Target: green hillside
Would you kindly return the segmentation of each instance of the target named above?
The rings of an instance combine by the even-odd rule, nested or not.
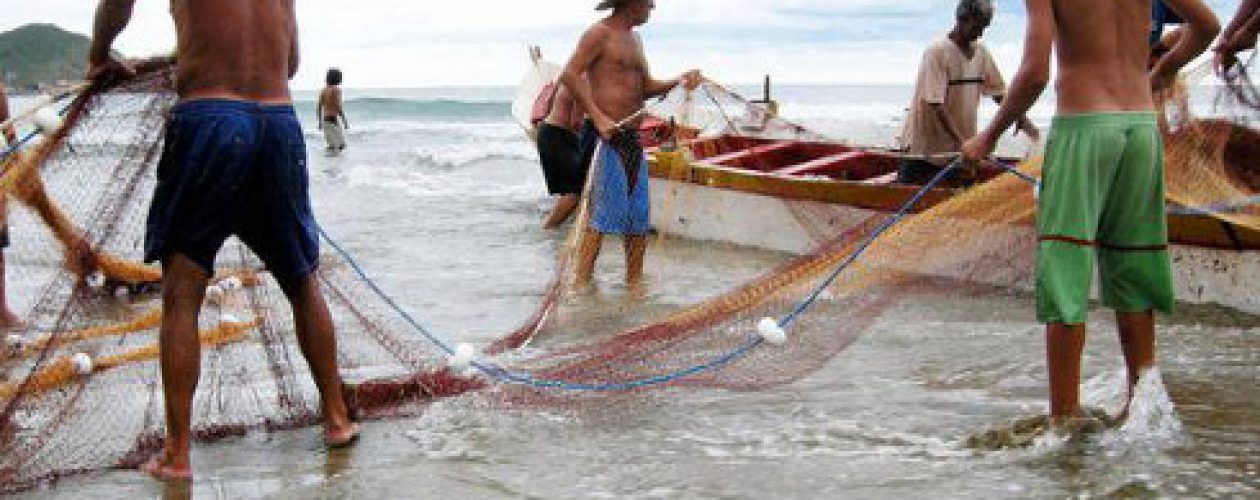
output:
[[[31,24],[0,34],[0,75],[8,87],[15,91],[28,91],[36,89],[40,84],[51,84],[61,81],[81,80],[86,70],[86,60],[90,39],[86,36],[66,31],[56,26],[47,24]]]

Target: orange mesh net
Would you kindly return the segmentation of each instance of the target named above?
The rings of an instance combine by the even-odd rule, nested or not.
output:
[[[563,314],[586,208],[560,251],[553,280],[545,289],[536,312],[470,362],[480,373],[468,377],[445,368],[455,348],[422,327],[371,281],[348,253],[328,253],[318,272],[338,329],[340,363],[350,388],[348,398],[359,419],[416,415],[426,400],[480,389],[487,400],[510,406],[559,405],[577,410],[604,407],[610,400],[633,401],[662,388],[707,387],[754,391],[799,380],[830,362],[906,295],[926,292],[1027,294],[1032,285],[1034,188],[1022,178],[993,171],[987,182],[966,191],[927,191],[918,205],[853,207],[808,200],[778,200],[807,228],[813,248],[752,282],[622,332],[587,332],[582,343],[520,353],[512,350],[564,324]],[[23,206],[10,209],[10,221],[22,234],[8,254],[10,282],[24,282],[32,297],[22,311],[29,325],[11,337],[0,360],[0,492],[13,492],[75,472],[136,465],[161,446],[163,405],[155,360],[159,317],[156,269],[126,260],[138,254],[161,141],[161,122],[174,101],[170,68],[158,67],[118,86],[91,88],[67,106],[65,127],[25,154],[8,157],[0,186]],[[224,293],[206,306],[200,321],[205,362],[194,408],[194,434],[205,441],[255,430],[289,429],[318,423],[318,396],[300,356],[284,296],[254,255],[234,239],[221,253],[215,279]],[[1245,240],[1256,231],[1252,205],[1239,203],[1255,196],[1255,172],[1240,161],[1256,146],[1255,132],[1236,117],[1190,118],[1185,114],[1173,126],[1169,142],[1169,200],[1200,212],[1193,216],[1224,222]],[[695,93],[675,92],[649,110],[659,126],[673,119],[680,133],[645,137],[649,145],[676,144],[688,156],[708,156],[713,137],[823,141],[807,129],[756,111],[747,100],[709,84]],[[768,345],[759,335],[766,317],[781,320],[789,338],[783,346]],[[899,207],[916,214],[890,226],[890,213]],[[695,172],[680,167],[674,182],[690,183]],[[889,187],[908,202],[915,189]],[[1019,167],[1025,174],[1038,175],[1037,161]]]

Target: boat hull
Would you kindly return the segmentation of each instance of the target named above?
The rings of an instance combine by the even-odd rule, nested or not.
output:
[[[875,216],[891,213],[913,194],[914,187],[891,185],[856,185],[821,179],[796,179],[701,164],[678,165],[678,156],[657,156],[653,162],[651,185],[654,227],[665,234],[690,239],[712,241],[800,255],[813,250],[826,236],[839,234]],[[1178,300],[1184,303],[1221,305],[1252,314],[1260,314],[1260,298],[1253,290],[1260,277],[1260,238],[1251,232],[1231,227],[1207,216],[1171,215],[1170,230],[1174,243],[1170,248]],[[954,190],[939,190],[930,194],[924,205],[930,205],[954,195]],[[821,217],[805,217],[801,214],[826,214]]]

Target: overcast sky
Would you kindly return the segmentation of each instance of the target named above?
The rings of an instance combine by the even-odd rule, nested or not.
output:
[[[772,74],[780,82],[813,83],[910,83],[923,45],[949,31],[955,0],[658,0],[652,21],[642,29],[650,62],[658,76],[671,76],[689,67],[699,67],[718,81],[737,83],[758,81],[763,74]],[[525,68],[527,44],[538,43],[552,60],[565,59],[584,28],[600,16],[592,10],[596,0],[538,0],[527,2],[508,0],[297,0],[304,65],[294,84],[298,89],[319,86],[325,68],[336,65],[346,70],[348,87],[421,87],[447,85],[514,85]],[[21,8],[0,8],[0,32],[35,22],[53,23],[75,32],[89,34],[96,2],[89,0],[40,0],[21,2]],[[115,47],[131,57],[169,52],[175,41],[166,0],[138,0],[135,16]],[[1024,23],[1024,1],[996,0],[998,15],[986,38],[1007,75],[1017,66]],[[1208,0],[1221,16],[1231,15],[1239,0]]]

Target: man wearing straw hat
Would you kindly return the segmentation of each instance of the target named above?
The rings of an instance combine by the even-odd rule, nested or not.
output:
[[[590,282],[604,234],[623,235],[626,255],[626,281],[631,284],[640,283],[648,234],[650,230],[647,164],[637,136],[638,118],[647,98],[667,93],[681,84],[690,89],[700,84],[701,74],[694,69],[675,79],[664,81],[652,79],[639,35],[633,29],[647,23],[656,0],[602,0],[596,6],[596,11],[611,10],[611,14],[596,23],[585,32],[560,78],[590,118],[584,125],[584,162],[599,167],[590,171],[591,196],[588,201],[589,225],[583,229],[576,278],[581,283]]]
[[[166,414],[165,449],[142,468],[159,479],[189,479],[192,473],[189,457],[192,403],[200,372],[199,314],[217,253],[228,236],[235,234],[260,256],[280,285],[292,307],[299,343],[320,394],[325,443],[333,448],[354,442],[359,428],[350,421],[339,377],[333,324],[316,277],[319,255],[317,228],[310,205],[303,133],[291,103],[288,81],[297,71],[299,54],[294,0],[171,0],[171,11],[177,30],[177,92],[181,101],[171,110],[157,184],[146,227],[145,260],[162,262],[162,321],[159,345]],[[111,44],[128,23],[136,0],[99,0],[89,58],[89,78],[125,76],[131,71],[111,56]]]

